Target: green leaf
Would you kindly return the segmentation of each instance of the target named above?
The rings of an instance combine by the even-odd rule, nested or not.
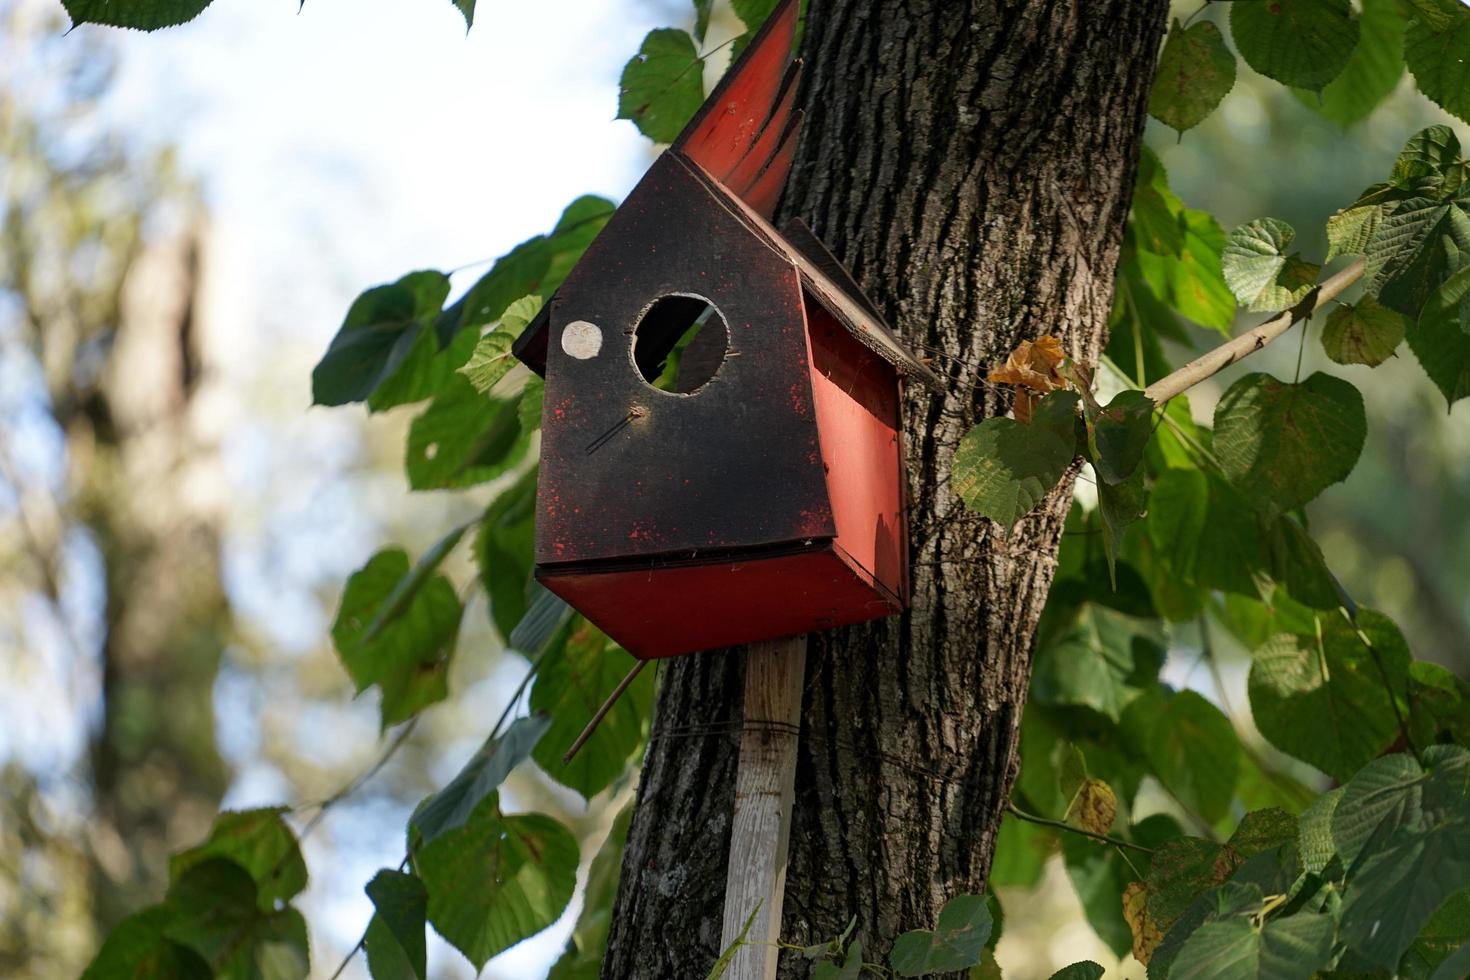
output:
[[[1062,849],[1066,870],[1088,922],[1101,940],[1118,956],[1126,955],[1132,946],[1132,932],[1123,914],[1123,893],[1128,884],[1136,877],[1114,849],[1100,846],[1097,842],[1072,834],[1063,834]]]
[[[1166,566],[1186,582],[1201,588],[1219,590],[1256,598],[1262,593],[1262,577],[1271,568],[1271,558],[1259,515],[1241,493],[1219,478],[1194,469],[1167,469],[1159,476],[1151,493],[1146,524],[1150,540]]]
[[[613,706],[569,765],[561,759],[607,698],[638,661],[612,643],[593,625],[579,618],[566,641],[551,649],[542,657],[531,696],[531,711],[548,713],[553,720],[551,728],[538,743],[532,757],[550,777],[590,799],[613,783],[627,768],[629,760],[641,744],[653,697],[653,673],[644,672]]]
[[[201,844],[172,856],[169,862],[169,881],[177,883],[191,868],[210,860],[224,857],[248,872],[258,892],[263,911],[273,911],[277,901],[287,902],[307,886],[307,870],[295,836],[283,818],[286,808],[278,807],[221,813],[215,820],[208,838]]]
[[[452,321],[462,331],[503,320],[513,302],[534,293],[545,300],[557,289],[607,222],[615,208],[611,200],[589,195],[575,199],[564,211],[550,235],[538,235],[522,243],[500,258],[484,276],[474,284],[462,299],[445,312],[445,319]]]
[[[1248,813],[1243,817],[1227,843],[1240,856],[1247,859],[1268,851],[1273,851],[1287,844],[1296,849],[1299,832],[1299,820],[1282,809],[1274,807]]]
[[[189,947],[209,962],[216,980],[305,980],[310,970],[306,923],[297,910],[287,907],[275,911],[259,898],[250,873],[232,860],[213,858],[188,868],[170,887],[165,903],[169,911],[168,937]]]
[[[1329,262],[1335,258],[1345,255],[1366,253],[1383,211],[1380,205],[1366,205],[1340,210],[1328,219],[1326,229],[1329,245],[1327,256]]]
[[[476,0],[451,0],[456,8],[460,10],[466,22],[467,29],[473,26],[473,20],[475,9]]]
[[[475,540],[475,553],[481,582],[489,598],[492,622],[506,641],[527,612],[529,595],[533,585],[534,525],[537,471],[533,469],[498,496],[487,510]]]
[[[1153,856],[1147,879],[1147,913],[1160,931],[1167,933],[1199,897],[1219,885],[1239,866],[1239,860],[1218,843],[1194,837],[1181,837],[1161,843]]]
[[[704,43],[714,3],[714,0],[692,0],[695,13],[695,22],[693,34],[694,39],[700,44]]]
[[[1465,173],[1458,138],[1451,127],[1441,124],[1428,127],[1415,133],[1406,143],[1394,165],[1389,186],[1407,192],[1442,196],[1454,193],[1464,181]],[[1448,0],[1458,6],[1458,0]]]
[[[542,428],[545,383],[543,379],[533,376],[527,382],[520,394],[517,403],[517,417],[521,432],[527,435]]]
[[[1367,274],[1370,278],[1369,290],[1385,305],[1409,316],[1416,316],[1437,289],[1464,264],[1463,253],[1470,248],[1470,216],[1466,210],[1466,202],[1458,198],[1445,201],[1429,197],[1415,197],[1386,207],[1374,230],[1367,249]]]
[[[209,6],[212,0],[112,0],[63,0],[64,7],[75,25],[90,23],[147,31],[183,24],[193,19]]]
[[[407,440],[406,465],[410,485],[414,490],[463,488],[483,483],[503,474],[524,459],[530,444],[529,434],[521,432],[517,399],[496,399],[480,394],[466,378],[458,377],[448,383],[427,409],[412,422]]]
[[[577,841],[570,831],[551,817],[539,814],[505,816],[500,812],[496,793],[484,798],[463,825],[445,831],[420,848],[413,862],[428,891],[428,918],[438,932],[468,958],[479,972],[490,958],[555,923],[573,896],[579,859]]]
[[[1434,30],[1439,31],[1445,30],[1454,23],[1457,11],[1463,0],[1406,0],[1405,12],[1421,19]]]
[[[1225,44],[1219,28],[1207,20],[1185,29],[1176,18],[1161,53],[1149,101],[1148,112],[1156,119],[1181,132],[1195,127],[1214,110],[1234,86],[1237,68],[1234,56]]]
[[[449,290],[449,278],[437,270],[409,273],[395,283],[368,289],[354,301],[341,327],[312,374],[313,404],[334,406],[368,399],[378,387],[395,374],[414,349],[422,333],[430,331],[432,320],[438,315]]]
[[[1157,405],[1141,391],[1126,390],[1119,393],[1106,405],[1089,414],[1094,453],[1092,461],[1097,474],[1108,484],[1118,484],[1131,477],[1137,469],[1153,431],[1152,414]]]
[[[487,394],[517,363],[510,348],[540,311],[544,302],[541,296],[533,294],[521,298],[508,305],[499,317],[500,323],[497,328],[479,339],[467,363],[459,370],[481,394]]]
[[[1056,391],[1043,397],[1028,425],[1001,416],[984,420],[964,436],[954,458],[951,479],[955,491],[969,508],[995,521],[1007,531],[1035,507],[1058,485],[1075,454],[1075,409],[1079,399],[1075,392]]]
[[[542,652],[553,639],[564,638],[567,633],[561,631],[566,627],[572,615],[572,610],[567,603],[538,583],[526,615],[511,633],[508,642],[511,648],[529,656]]]
[[[605,951],[619,881],[621,865],[634,806],[631,800],[619,811],[604,842],[590,865],[584,895],[584,904],[566,951],[552,967],[546,980],[598,980]]]
[[[913,930],[898,937],[890,953],[890,965],[896,975],[903,977],[915,977],[927,974],[964,970],[979,965],[992,928],[992,919],[983,895],[961,895],[947,901],[940,912],[935,930]]]
[[[397,621],[408,609],[415,598],[463,537],[469,525],[462,525],[451,530],[426,552],[408,573],[398,581],[374,613],[360,639],[360,643],[369,643],[377,638],[386,627]]]
[[[169,938],[166,928],[172,920],[172,911],[165,906],[155,906],[127,918],[112,929],[82,976],[82,980],[211,980],[213,974],[207,962],[192,949]]]
[[[1128,479],[1115,485],[1103,482],[1097,484],[1099,510],[1103,525],[1103,545],[1112,584],[1117,585],[1116,564],[1126,530],[1143,516],[1147,499],[1147,491],[1144,485],[1142,469],[1138,469]]]
[[[1435,822],[1423,830],[1399,829],[1365,856],[1348,883],[1342,910],[1342,930],[1350,947],[1368,960],[1392,971],[1438,907],[1470,882],[1470,816],[1463,807],[1454,815]]]
[[[1406,321],[1403,316],[1383,306],[1371,297],[1365,296],[1357,304],[1343,304],[1334,309],[1328,317],[1321,336],[1322,345],[1329,358],[1342,365],[1361,364],[1372,367],[1380,364],[1392,356],[1405,334]]]
[[[1178,208],[1178,217],[1184,229],[1183,251],[1177,256],[1155,254],[1141,249],[1136,256],[1136,262],[1153,294],[1173,309],[1198,324],[1228,336],[1235,316],[1236,301],[1224,278],[1221,263],[1221,256],[1227,240],[1225,233],[1213,216],[1203,211],[1187,209],[1171,194],[1164,199]]]
[[[1130,702],[1155,681],[1165,655],[1163,632],[1148,621],[1134,619],[1093,603],[1084,603],[1069,629],[1038,652],[1031,683],[1031,697],[1041,704],[1087,706],[1116,721]]]
[[[1105,970],[1101,965],[1089,960],[1071,964],[1053,974],[1050,980],[1100,980],[1104,976]]]
[[[422,882],[413,875],[385,869],[378,872],[365,889],[374,906],[375,912],[364,937],[364,946],[372,980],[427,980],[425,931],[427,906],[427,893]]]
[[[1449,405],[1470,394],[1470,332],[1465,328],[1470,327],[1470,266],[1454,274],[1431,295],[1417,321],[1408,331],[1409,346],[1428,375],[1445,396]]]
[[[1053,849],[1055,835],[1047,829],[1007,814],[1002,818],[988,882],[992,888],[1014,887],[1033,888],[1040,882],[1046,861]]]
[[[1421,15],[1410,22],[1405,39],[1404,59],[1421,92],[1448,112],[1463,120],[1470,120],[1470,69],[1465,55],[1470,46],[1470,13],[1459,3],[1434,4],[1432,10],[1443,17],[1423,16],[1427,4],[1420,4]]]
[[[1459,980],[1470,975],[1470,912],[1470,890],[1457,892],[1433,914],[1400,962],[1399,971],[1402,976],[1416,980]],[[1460,955],[1462,964],[1455,973],[1456,955]]]
[[[1232,3],[1230,21],[1232,34],[1241,55],[1254,70],[1285,85],[1319,91],[1344,71],[1359,40],[1359,26],[1348,0],[1255,0],[1255,2]]]
[[[1193,691],[1182,691],[1169,696],[1157,689],[1131,702],[1124,714],[1122,724],[1126,739],[1147,762],[1160,783],[1183,804],[1212,823],[1224,817],[1233,798],[1241,748],[1230,720],[1214,705]]]
[[[441,836],[466,825],[484,800],[495,792],[514,768],[530,756],[536,744],[551,726],[553,720],[543,714],[516,719],[503,734],[489,738],[447,786],[422,802],[410,820],[410,830],[425,843],[431,843]]]
[[[1470,683],[1437,664],[1424,661],[1414,661],[1409,668],[1409,700],[1412,716],[1411,721],[1416,744],[1429,745],[1444,741],[1453,741],[1462,745],[1470,744]]]
[[[1248,916],[1236,916],[1207,923],[1194,932],[1183,944],[1168,973],[1170,980],[1309,980],[1329,961],[1334,937],[1334,924],[1331,916],[1306,912],[1268,920],[1258,925]]]
[[[1397,0],[1361,0],[1360,38],[1344,70],[1319,93],[1298,89],[1297,94],[1301,101],[1327,119],[1346,128],[1364,119],[1395,90],[1404,71],[1404,44],[1405,22],[1397,7]]]
[[[731,0],[731,7],[750,32],[754,32],[762,26],[776,6],[779,0]]]
[[[1383,853],[1386,846],[1404,843],[1408,837],[1430,833],[1448,821],[1464,820],[1470,800],[1470,751],[1458,746],[1433,746],[1423,750],[1427,771],[1409,754],[1386,755],[1367,764],[1348,784],[1332,816],[1332,837],[1351,882],[1366,863]]]
[[[1367,422],[1362,396],[1350,383],[1318,372],[1303,382],[1290,384],[1259,373],[1243,376],[1225,392],[1215,410],[1214,447],[1221,469],[1230,481],[1269,510],[1284,512],[1304,506],[1329,486],[1347,478],[1363,449]]]
[[[1292,600],[1312,609],[1334,611],[1348,603],[1326,564],[1318,545],[1292,515],[1287,514],[1263,522],[1262,528],[1270,557],[1270,575],[1286,592]],[[1278,602],[1281,597],[1279,591],[1274,597]]]
[[[672,143],[704,101],[703,64],[693,40],[685,31],[665,28],[652,31],[647,35],[637,55],[626,65],[621,76],[618,118],[632,120],[640,131],[656,143]]]
[[[1263,312],[1287,309],[1301,301],[1315,286],[1320,267],[1286,251],[1295,236],[1295,230],[1288,224],[1275,218],[1261,218],[1236,227],[1222,253],[1222,268],[1225,279],[1236,298],[1251,311]],[[1268,4],[1282,0],[1263,0]]]
[[[335,646],[359,693],[376,684],[382,692],[381,718],[384,727],[409,719],[427,706],[447,697],[447,675],[462,615],[462,607],[449,580],[438,574],[418,589],[401,613],[369,640],[367,630],[387,604],[394,590],[411,574],[406,553],[399,548],[380,552],[349,578],[332,631]]]
[[[1304,868],[1308,871],[1319,874],[1327,867],[1336,852],[1336,846],[1332,836],[1331,827],[1334,814],[1346,788],[1341,786],[1322,794],[1300,817],[1298,845]]]
[[[1249,677],[1249,694],[1253,715],[1262,734],[1276,747],[1315,766],[1342,781],[1380,754],[1399,734],[1395,703],[1404,699],[1410,655],[1400,632],[1389,619],[1371,610],[1361,610],[1355,627],[1341,616],[1326,616],[1319,636],[1278,636],[1256,653]]]
[[[1425,303],[1444,282],[1466,264],[1463,255],[1470,244],[1470,186],[1466,186],[1470,170],[1460,156],[1460,145],[1453,131],[1444,126],[1434,126],[1417,133],[1406,145],[1394,167],[1391,182],[1369,188],[1356,208],[1374,207],[1379,216],[1371,221],[1371,232],[1365,248],[1369,292],[1387,306],[1415,318]]]
[[[1456,950],[1441,963],[1431,976],[1429,980],[1457,980],[1466,976],[1470,976],[1470,942],[1467,942]]]
[[[1331,833],[1333,842],[1345,866],[1353,864],[1371,839],[1384,839],[1400,828],[1418,828],[1423,822],[1423,787],[1427,780],[1426,773],[1412,756],[1396,753],[1372,760],[1359,771],[1344,788],[1331,816]]]
[[[477,338],[475,330],[462,330],[455,333],[447,346],[441,349],[435,331],[421,330],[410,352],[392,373],[375,388],[367,400],[368,411],[378,413],[401,405],[415,403],[434,396],[452,379],[473,353]]]

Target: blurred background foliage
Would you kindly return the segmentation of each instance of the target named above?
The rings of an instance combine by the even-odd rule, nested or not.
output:
[[[442,256],[470,263],[548,226],[561,204],[595,183],[617,197],[635,180],[650,152],[627,123],[614,122],[618,71],[648,26],[685,17],[683,2],[589,1],[584,36],[606,35],[578,77],[515,93],[533,115],[549,116],[599,90],[582,130],[590,148],[560,154],[567,172],[529,195],[540,212],[508,217],[467,206],[465,217],[386,203],[413,184],[443,181],[442,156],[473,157],[521,152],[490,103],[444,110],[461,121],[468,107],[498,136],[488,147],[457,128],[401,169],[370,170],[340,154],[374,154],[371,135],[279,157],[267,183],[241,184],[226,153],[186,153],[220,135],[201,123],[218,91],[191,92],[177,113],[128,108],[126,75],[140,60],[180,58],[177,50],[90,28],[67,35],[60,7],[48,0],[0,0],[0,821],[0,976],[76,976],[112,924],[163,891],[166,854],[201,839],[218,807],[291,803],[298,831],[321,813],[303,844],[313,881],[305,902],[317,972],[326,977],[368,918],[361,883],[401,854],[400,832],[414,803],[454,774],[509,699],[525,662],[503,654],[480,595],[471,599],[446,702],[426,713],[389,764],[349,799],[318,810],[381,754],[376,705],[356,700],[326,636],[346,575],[386,541],[422,554],[444,529],[476,513],[463,496],[407,495],[402,476],[403,412],[369,426],[361,412],[308,412],[311,366],[358,288]],[[1370,438],[1358,469],[1309,508],[1312,527],[1334,571],[1360,603],[1383,610],[1401,625],[1416,655],[1467,674],[1470,666],[1470,455],[1469,407],[1450,412],[1416,366],[1402,357],[1380,369],[1342,368],[1368,399]],[[1405,82],[1371,118],[1345,131],[1246,66],[1220,110],[1182,138],[1154,122],[1147,135],[1185,204],[1213,212],[1226,228],[1269,213],[1295,225],[1304,255],[1325,255],[1324,219],[1384,173],[1408,135],[1444,117]],[[1143,968],[1108,952],[1087,923],[1059,858],[1053,857],[1035,885],[1000,888],[1009,915],[997,956],[1008,977],[1031,978],[1088,956],[1131,978]],[[1174,637],[1165,677],[1203,691],[1228,710],[1249,745],[1280,763],[1253,730],[1244,693],[1246,657],[1221,634],[1206,665],[1200,636],[1186,628]],[[578,835],[588,861],[631,790],[618,784],[589,804],[523,766],[502,791],[519,808],[553,813]],[[575,901],[560,927],[491,961],[489,976],[541,976],[564,944],[579,907]],[[378,4],[405,21],[427,20],[440,53],[467,44],[455,19]],[[222,11],[188,42],[217,55],[248,15]],[[240,44],[287,47],[298,26],[292,10]],[[544,5],[509,42],[535,50],[558,24]],[[1201,420],[1237,373],[1225,373],[1190,395]],[[1297,345],[1283,341],[1248,369],[1291,371]],[[467,965],[434,951],[435,975],[468,975]],[[516,184],[487,180],[478,201],[518,195]],[[449,225],[463,226],[453,247],[424,248]],[[464,555],[445,569],[455,582],[474,582]],[[485,10],[480,34],[497,30],[502,10]],[[332,78],[330,61],[293,80]],[[711,38],[737,30],[716,18]]]

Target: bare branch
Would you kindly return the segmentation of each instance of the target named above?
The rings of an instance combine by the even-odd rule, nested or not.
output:
[[[1364,260],[1359,258],[1321,284],[1312,296],[1309,309],[1305,304],[1280,313],[1251,330],[1215,348],[1146,388],[1144,393],[1158,405],[1184,392],[1236,362],[1260,350],[1289,330],[1296,321],[1316,313],[1361,278],[1364,272]]]

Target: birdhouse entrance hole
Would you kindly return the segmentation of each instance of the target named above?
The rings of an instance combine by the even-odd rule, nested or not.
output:
[[[648,308],[634,330],[633,360],[643,380],[652,387],[675,394],[692,394],[704,386],[715,376],[724,360],[728,349],[728,328],[718,310],[704,297],[680,294],[661,297]]]

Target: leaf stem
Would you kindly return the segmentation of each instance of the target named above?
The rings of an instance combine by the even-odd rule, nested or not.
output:
[[[298,835],[298,841],[303,840],[312,833],[324,817],[328,809],[357,791],[380,772],[406,742],[416,728],[419,718],[415,717],[403,727],[393,741],[371,767],[330,796],[314,805],[316,812]]]
[[[1161,403],[1188,390],[1234,363],[1262,349],[1288,331],[1298,319],[1309,317],[1363,277],[1365,265],[1360,257],[1318,286],[1309,309],[1303,304],[1277,314],[1251,330],[1222,344],[1144,389],[1144,393],[1156,403]]]
[[[1346,609],[1340,607],[1339,611],[1353,628],[1359,640],[1369,650],[1382,681],[1402,737],[1411,754],[1422,764],[1422,756],[1413,739],[1406,719],[1400,708],[1397,697],[1384,664],[1377,649],[1364,631]]]
[[[1043,817],[1020,810],[1014,803],[1008,801],[1006,809],[1012,815],[1024,821],[1069,832],[1121,848],[1130,848],[1137,851],[1150,854],[1154,853],[1153,849],[1108,835],[1095,833],[1085,829],[1077,827],[1065,822]]]

